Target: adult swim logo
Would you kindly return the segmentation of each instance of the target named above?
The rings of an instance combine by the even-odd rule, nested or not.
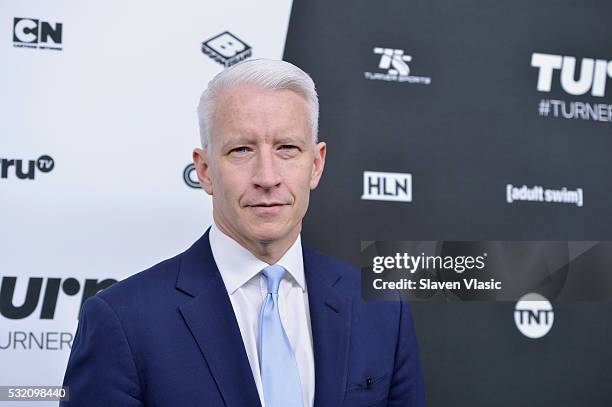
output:
[[[384,72],[364,72],[365,79],[370,80],[380,80],[385,81],[427,85],[431,84],[432,79],[428,77],[410,75],[411,69],[407,63],[413,60],[412,55],[406,55],[403,49],[385,48],[376,46],[373,50],[374,54],[380,56],[378,66]]]
[[[581,208],[584,203],[584,193],[582,188],[570,189],[564,187],[555,189],[542,187],[538,185],[531,187],[524,185],[520,186],[515,186],[511,184],[506,184],[506,202],[510,204],[517,202],[536,202],[564,204],[571,204]]]
[[[551,330],[554,320],[554,312],[551,303],[544,297],[537,293],[529,293],[520,298],[515,306],[514,317],[515,323],[519,331],[528,338],[537,339],[543,337]]]
[[[13,46],[20,48],[48,49],[51,50],[62,50],[62,42],[63,24],[58,22],[52,23],[37,19],[15,17],[13,27]]]
[[[576,80],[577,68],[577,58],[570,56],[565,56],[550,54],[532,53],[531,66],[538,69],[537,90],[541,92],[552,92],[554,80],[559,77],[560,87],[565,93],[575,96],[591,96],[599,98],[605,97],[606,91],[607,79],[612,77],[612,62],[604,59],[586,58],[581,58],[578,78]],[[538,108],[539,115],[545,117],[558,117],[568,119],[577,119],[607,122],[612,121],[612,105],[601,103],[593,103],[578,101],[569,101],[554,99],[541,99]],[[555,75],[556,71],[560,72],[559,76]]]
[[[398,202],[412,202],[412,178],[411,174],[405,173],[380,172],[368,171],[364,171],[363,176],[363,193],[361,197],[362,200],[397,201]]]
[[[53,158],[47,155],[43,155],[35,160],[14,159],[2,158],[0,160],[0,179],[6,179],[14,176],[18,179],[25,180],[27,179],[34,180],[37,172],[47,173],[53,170],[55,164]]]
[[[213,59],[226,67],[233,65],[251,56],[252,54],[252,50],[250,46],[233,34],[228,31],[226,31],[201,43],[201,51]]]

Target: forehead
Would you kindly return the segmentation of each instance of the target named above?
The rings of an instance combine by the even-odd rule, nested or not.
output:
[[[250,85],[228,87],[220,91],[216,97],[212,120],[213,134],[217,137],[245,136],[249,135],[262,137],[284,135],[292,135],[296,137],[308,137],[310,132],[309,121],[309,104],[303,96],[289,89],[269,90]]]

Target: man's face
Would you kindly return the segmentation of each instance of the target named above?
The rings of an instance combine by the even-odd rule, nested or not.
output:
[[[211,129],[211,142],[205,151],[200,149],[194,150],[194,160],[200,182],[204,190],[213,196],[213,216],[220,229],[247,248],[257,245],[279,242],[292,243],[301,229],[301,222],[308,208],[310,190],[317,186],[323,170],[325,158],[325,143],[313,145],[307,100],[291,90],[266,90],[252,86],[237,86],[225,89],[217,96]]]

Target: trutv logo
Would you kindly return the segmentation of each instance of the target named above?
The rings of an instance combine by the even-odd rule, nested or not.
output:
[[[35,160],[14,159],[0,158],[0,179],[6,179],[14,176],[19,179],[23,180],[27,179],[34,180],[37,172],[47,173],[53,170],[55,163],[52,157],[47,155],[43,155]]]
[[[539,69],[537,84],[537,90],[543,92],[550,92],[552,87],[553,77],[556,70],[560,70],[560,83],[563,90],[569,94],[574,95],[584,95],[590,91],[591,95],[598,97],[605,96],[607,78],[612,78],[612,61],[600,59],[586,58],[582,58],[580,65],[580,72],[577,80],[576,73],[577,59],[572,56],[565,56],[549,54],[532,53],[531,66]]]
[[[42,298],[42,304],[39,319],[52,319],[54,318],[60,292],[64,295],[73,296],[81,293],[81,306],[90,297],[94,295],[101,290],[114,284],[117,280],[111,279],[98,280],[94,279],[88,279],[82,284],[75,278],[70,277],[65,279],[57,278],[30,277],[28,281],[25,298],[20,305],[15,305],[15,290],[17,283],[17,277],[8,276],[4,276],[1,281],[0,294],[0,314],[4,317],[10,319],[23,319],[33,314]],[[46,280],[45,290],[42,289],[45,279]],[[17,298],[23,298],[23,295],[18,295]]]
[[[36,48],[43,49],[62,50],[62,33],[63,27],[62,23],[52,23],[36,19],[15,17],[13,27],[13,43],[14,47],[25,48]]]

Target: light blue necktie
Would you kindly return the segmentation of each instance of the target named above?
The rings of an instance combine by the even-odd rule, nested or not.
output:
[[[300,379],[296,360],[287,336],[281,322],[278,306],[278,293],[279,285],[286,271],[283,267],[276,265],[271,265],[261,270],[267,281],[268,293],[261,308],[259,320],[259,360],[266,407],[303,407]]]

